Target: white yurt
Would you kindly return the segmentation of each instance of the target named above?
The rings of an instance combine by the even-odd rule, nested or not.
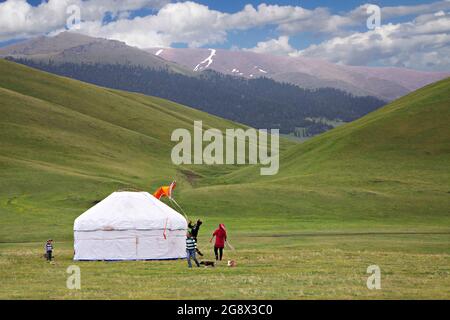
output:
[[[149,260],[186,258],[186,241],[187,221],[181,214],[146,192],[139,192],[119,191],[113,193],[75,219],[74,226],[74,260]]]

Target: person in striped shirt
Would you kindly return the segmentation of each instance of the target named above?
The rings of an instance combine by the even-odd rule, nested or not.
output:
[[[52,239],[48,239],[45,245],[46,255],[47,260],[50,261],[52,260],[53,242],[53,240]]]
[[[187,259],[189,268],[192,268],[191,259],[191,257],[199,268],[201,266],[196,258],[196,247],[197,247],[195,239],[193,238],[191,233],[189,231],[187,234],[186,243]]]

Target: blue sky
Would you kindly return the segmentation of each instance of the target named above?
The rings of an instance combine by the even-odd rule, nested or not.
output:
[[[450,40],[450,0],[385,0],[361,1],[303,0],[299,1],[279,0],[255,1],[205,0],[179,1],[157,0],[97,0],[7,0],[0,2],[0,46],[40,35],[52,35],[67,29],[67,7],[72,4],[80,8],[81,19],[80,28],[75,31],[93,36],[120,40],[137,47],[211,47],[295,56],[313,56],[344,64],[400,66],[425,70],[450,70]],[[375,30],[368,30],[366,23],[368,16],[366,9],[367,3],[379,5],[381,12],[381,26]]]

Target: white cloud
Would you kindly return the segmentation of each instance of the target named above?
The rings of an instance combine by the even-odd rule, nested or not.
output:
[[[71,5],[75,5],[79,7],[81,11],[81,19],[85,21],[96,21],[101,22],[107,13],[114,17],[120,16],[124,13],[141,8],[158,8],[169,1],[157,0],[87,0],[50,0],[47,2],[43,2],[37,6],[32,6],[24,0],[8,0],[0,4],[0,41],[18,38],[24,38],[48,33],[65,27],[67,16],[66,9]]]
[[[439,1],[431,3],[423,4],[408,6],[384,7],[381,12],[385,18],[389,18],[401,16],[414,15],[418,15],[436,12],[438,11],[450,9],[450,0],[445,0],[443,1]]]
[[[386,20],[398,17],[411,16],[437,12],[437,11],[446,10],[450,9],[450,0],[444,0],[426,4],[422,4],[405,6],[391,6],[381,7],[381,16],[382,20]],[[367,7],[372,4],[367,3],[358,7],[346,14],[347,17],[354,21],[359,23],[365,21],[367,18]]]
[[[380,64],[434,70],[444,70],[449,68],[450,28],[450,14],[440,15],[428,14],[417,17],[414,21],[403,23],[382,25],[379,29],[357,33],[344,37],[336,37],[298,52],[300,56],[323,58],[333,62],[352,65]]]
[[[192,47],[222,43],[227,39],[227,32],[231,30],[242,30],[269,25],[278,26],[280,30],[286,29],[288,24],[300,21],[309,24],[309,28],[314,28],[313,21],[317,19],[317,14],[327,14],[327,10],[321,8],[313,10],[307,10],[300,7],[259,4],[256,8],[248,4],[240,11],[231,14],[209,9],[207,6],[190,1],[167,4],[159,10],[157,14],[131,19],[121,19],[105,25],[98,21],[86,22],[82,24],[80,32],[93,36],[105,37],[126,42],[127,44],[143,48],[152,47],[165,47],[177,42],[183,42]]]
[[[163,47],[168,46],[175,42],[183,42],[192,47],[222,43],[227,39],[227,32],[231,30],[242,30],[269,25],[283,25],[299,19],[313,19],[313,11],[304,9],[300,7],[259,4],[256,8],[251,5],[247,5],[240,11],[231,14],[209,9],[207,6],[193,2],[188,1],[168,4],[159,10],[157,14],[144,17],[140,17],[129,20],[120,20],[104,25],[98,21],[83,24],[80,32],[94,36],[99,36],[123,41],[130,45],[143,48],[155,46]]]
[[[227,35],[226,31],[219,22],[224,14],[218,11],[210,10],[205,6],[192,2],[184,2],[182,3],[170,3],[160,9],[157,14],[143,17],[136,17],[133,19],[121,19],[107,24],[103,24],[99,21],[95,21],[82,23],[80,32],[88,35],[123,41],[129,45],[136,46],[141,48],[156,47],[167,47],[174,43],[179,42],[188,43],[191,47],[196,47],[212,43],[219,43],[224,41]]]
[[[191,48],[206,45],[212,45],[224,42],[227,38],[227,33],[232,30],[243,30],[270,25],[276,26],[278,31],[283,34],[290,34],[302,31],[327,32],[336,32],[343,26],[351,22],[348,18],[330,14],[328,9],[320,8],[308,10],[298,6],[285,6],[261,4],[255,7],[248,4],[240,11],[231,14],[209,9],[207,6],[190,1],[171,3],[161,8],[157,14],[131,19],[122,19],[105,25],[98,21],[84,22],[80,32],[90,35],[109,38],[126,42],[127,44],[143,48],[155,46],[162,47],[169,46],[173,43],[178,42],[187,43]]]
[[[356,8],[346,13],[339,14],[331,14],[327,8],[317,8],[311,11],[307,11],[303,16],[292,15],[292,19],[285,22],[281,22],[277,29],[287,34],[294,34],[300,32],[308,31],[320,33],[337,34],[342,34],[347,32],[349,28],[359,26],[365,26],[368,16],[367,9],[371,4],[367,3]],[[426,4],[403,6],[381,7],[381,19],[386,21],[393,18],[414,15],[432,13],[439,11],[450,10],[450,0],[444,0]]]
[[[276,39],[271,39],[267,41],[262,41],[257,43],[257,45],[253,48],[247,49],[243,50],[259,53],[267,53],[281,55],[293,55],[298,51],[292,47],[289,43],[289,36],[281,36]]]
[[[244,6],[242,10],[231,14],[209,9],[207,6],[190,1],[171,3],[161,8],[157,14],[144,17],[138,17],[130,20],[122,19],[105,25],[98,21],[84,23],[80,31],[89,35],[109,38],[126,42],[127,44],[143,48],[155,46],[162,47],[169,46],[175,42],[187,43],[191,48],[206,45],[212,45],[224,42],[227,38],[227,33],[232,30],[243,30],[270,25],[276,26],[277,30],[283,35],[304,31],[325,32],[338,32],[340,28],[351,23],[349,18],[330,14],[327,8],[318,8],[311,10],[305,9],[299,6],[285,6],[261,4],[255,7],[249,4]]]
[[[131,45],[142,47],[155,46],[168,46],[174,42],[182,42],[194,47],[203,45],[220,43],[226,40],[228,30],[241,30],[270,25],[274,25],[282,36],[308,31],[342,35],[342,31],[351,26],[364,25],[367,18],[366,8],[368,4],[363,5],[349,12],[339,15],[330,13],[328,9],[319,7],[311,10],[296,6],[261,4],[255,7],[249,4],[240,11],[231,14],[209,9],[208,7],[191,1],[171,3],[167,0],[51,0],[36,7],[31,6],[24,0],[8,0],[0,4],[0,41],[15,37],[26,37],[51,32],[64,27],[67,18],[66,9],[69,5],[74,4],[80,7],[83,22],[81,32],[91,35],[121,40]],[[394,17],[416,13],[433,12],[450,9],[450,1],[446,0],[424,5],[388,7],[382,8],[382,17]],[[128,15],[130,11],[146,7],[153,7],[161,9],[155,14],[129,19]],[[104,25],[103,19],[107,12],[119,19]]]
[[[293,34],[307,31],[319,33],[336,33],[342,31],[343,28],[356,24],[357,22],[346,16],[332,15],[327,8],[318,8],[313,11],[309,12],[308,16],[301,18],[293,19],[284,23],[282,23],[278,26],[278,30],[283,33],[288,34]]]
[[[308,10],[298,6],[290,6],[268,5],[263,3],[257,6],[256,8],[251,5],[247,5],[239,12],[232,14],[224,15],[222,23],[227,29],[244,29],[261,26],[270,25],[277,25],[279,26],[284,25],[298,21],[305,21],[314,17],[316,12],[322,12],[325,10],[321,8],[312,10]]]

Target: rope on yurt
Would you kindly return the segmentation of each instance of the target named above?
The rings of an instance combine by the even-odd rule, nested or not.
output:
[[[187,221],[189,221],[189,219],[187,215],[180,205],[174,200],[176,199],[170,198],[169,197],[170,201],[171,201],[180,209]]]

